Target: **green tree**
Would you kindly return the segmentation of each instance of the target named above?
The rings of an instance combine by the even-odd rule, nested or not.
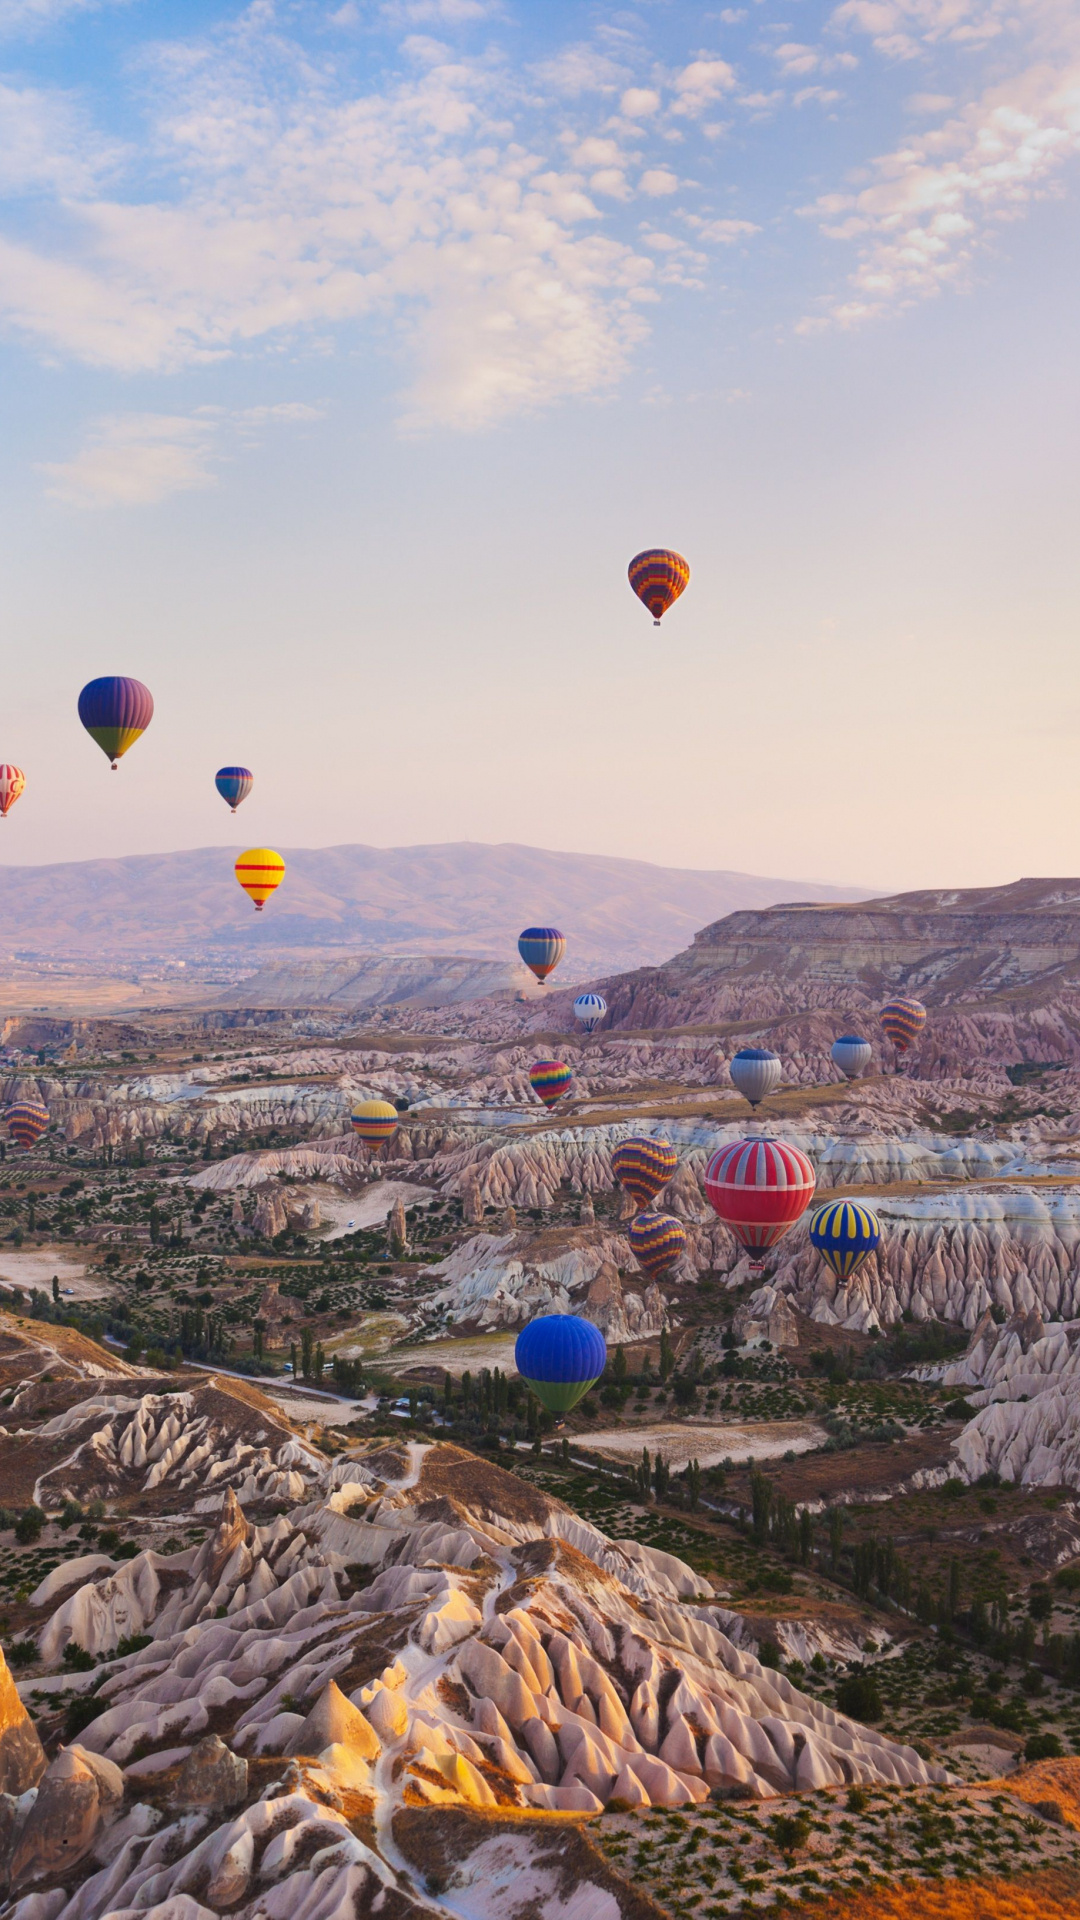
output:
[[[314,1341],[312,1330],[307,1326],[303,1326],[301,1333],[301,1368],[302,1376],[306,1379],[310,1379],[312,1372]]]
[[[659,1361],[659,1373],[661,1381],[665,1384],[675,1365],[675,1357],[668,1334],[667,1328],[662,1328]]]
[[[54,1275],[52,1279],[52,1295],[54,1303],[58,1305],[61,1298],[60,1285],[58,1276]]]
[[[689,1503],[692,1510],[696,1509],[699,1504],[702,1481],[702,1475],[699,1463],[696,1458],[692,1458],[688,1463],[684,1473]]]
[[[294,1340],[290,1345],[290,1362],[292,1372],[295,1378],[297,1370],[297,1347]]]
[[[160,1211],[156,1203],[151,1205],[149,1216],[149,1227],[150,1239],[153,1244],[157,1244],[160,1240],[161,1226],[161,1220]]]
[[[322,1384],[325,1366],[325,1355],[323,1346],[320,1341],[315,1350],[313,1366],[316,1383]]]
[[[804,1566],[810,1563],[813,1548],[814,1530],[813,1518],[808,1508],[804,1507],[800,1512],[799,1521],[799,1560]]]
[[[843,1510],[839,1507],[831,1507],[828,1513],[828,1528],[830,1559],[830,1570],[835,1575],[838,1571],[843,1537],[844,1521]]]
[[[264,1352],[263,1354],[265,1323],[260,1319],[256,1319],[253,1324],[253,1357],[260,1366],[263,1362]]]
[[[772,1486],[767,1477],[755,1468],[751,1473],[751,1495],[752,1527],[755,1543],[763,1546],[767,1539],[773,1492]]]
[[[621,1385],[627,1380],[628,1372],[628,1366],[624,1347],[620,1345],[616,1350],[612,1371],[614,1380]]]
[[[955,1619],[960,1609],[960,1564],[958,1559],[952,1558],[949,1564],[947,1599],[946,1606],[947,1618],[951,1621]]]

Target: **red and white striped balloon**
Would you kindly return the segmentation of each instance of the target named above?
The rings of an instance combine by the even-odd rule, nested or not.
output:
[[[817,1175],[805,1154],[787,1143],[769,1138],[739,1139],[717,1150],[710,1159],[705,1176],[705,1192],[710,1205],[745,1248],[756,1253],[772,1247],[801,1216],[811,1202]]]
[[[0,818],[4,818],[25,789],[25,776],[22,770],[13,764],[0,763]]]

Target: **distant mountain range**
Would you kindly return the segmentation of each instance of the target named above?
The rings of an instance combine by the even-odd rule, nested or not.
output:
[[[0,867],[0,911],[4,953],[21,956],[189,954],[243,956],[260,963],[273,952],[459,955],[501,960],[513,957],[517,935],[525,924],[557,924],[568,937],[562,979],[661,962],[685,946],[699,928],[739,908],[765,907],[789,900],[836,902],[872,898],[867,889],[754,876],[728,871],[686,870],[613,857],[469,842],[385,849],[354,845],[322,849],[281,849],[287,865],[285,881],[262,915],[256,915],[231,872],[242,845],[38,867]]]

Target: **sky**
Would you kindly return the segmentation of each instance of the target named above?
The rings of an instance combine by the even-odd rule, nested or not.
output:
[[[766,0],[722,8],[659,0],[623,7],[550,0],[0,0],[0,627],[5,643],[0,758],[25,769],[27,789],[0,829],[2,859],[33,864],[207,845],[504,841],[891,889],[1080,874],[1077,651],[1080,10],[1069,0]],[[114,774],[75,716],[79,687],[106,672],[143,679],[157,703],[152,726]],[[691,585],[657,632],[625,580],[632,554],[658,544],[687,555]],[[256,788],[235,821],[212,789],[217,766],[251,766]]]

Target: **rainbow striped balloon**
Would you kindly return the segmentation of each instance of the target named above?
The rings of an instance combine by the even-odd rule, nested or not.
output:
[[[39,1101],[27,1100],[14,1103],[7,1108],[4,1115],[10,1135],[25,1151],[30,1151],[47,1130],[49,1123],[49,1113],[47,1107]]]
[[[11,763],[0,764],[0,818],[4,818],[25,789],[25,776],[21,769]]]
[[[533,1062],[528,1076],[533,1089],[546,1108],[551,1109],[568,1090],[573,1080],[572,1070],[562,1062],[550,1059]]]
[[[558,929],[551,927],[530,927],[523,930],[518,939],[518,951],[524,963],[542,984],[559,963],[565,950],[565,938]]]
[[[666,1140],[645,1136],[633,1136],[620,1143],[612,1155],[612,1170],[615,1180],[625,1188],[640,1207],[646,1208],[673,1175],[678,1163],[676,1151]]]
[[[927,1020],[927,1011],[924,1005],[915,998],[899,997],[887,1003],[882,1009],[879,1018],[882,1029],[897,1051],[904,1052],[918,1036]]]
[[[878,1218],[870,1209],[848,1200],[840,1200],[829,1204],[817,1210],[811,1218],[809,1232],[811,1242],[826,1261],[842,1284],[848,1281],[881,1239],[881,1227]]]
[[[253,901],[257,911],[262,911],[266,901],[281,883],[285,873],[285,862],[276,851],[265,848],[248,849],[236,860],[234,870],[239,884]]]
[[[399,1124],[398,1110],[387,1101],[376,1099],[358,1103],[353,1108],[350,1115],[350,1123],[355,1133],[372,1151],[376,1151],[393,1137]]]
[[[812,1199],[816,1178],[812,1165],[801,1151],[782,1141],[760,1138],[738,1140],[716,1151],[708,1163],[705,1178],[705,1195],[716,1213],[748,1251],[758,1252],[772,1247],[802,1215]]]
[[[671,1215],[645,1211],[636,1216],[630,1224],[627,1237],[632,1251],[640,1267],[650,1280],[656,1280],[677,1262],[687,1246],[687,1232],[681,1221]]]
[[[663,615],[687,587],[690,577],[689,563],[673,549],[643,550],[631,560],[628,570],[629,582],[634,592],[652,614],[655,626],[659,627]]]

